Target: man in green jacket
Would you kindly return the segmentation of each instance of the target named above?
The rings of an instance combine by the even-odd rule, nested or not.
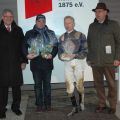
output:
[[[108,17],[109,10],[106,6],[105,3],[98,3],[96,8],[91,11],[94,11],[96,17],[94,21],[89,27],[87,40],[88,44],[88,52],[87,61],[88,63],[92,68],[94,80],[99,102],[98,101],[98,105],[96,109],[96,112],[103,112],[106,107],[106,100],[104,84],[104,74],[108,84],[108,99],[110,106],[109,110],[107,111],[111,114],[114,114],[116,111],[117,97],[117,93],[115,81],[115,66],[118,66],[120,62],[119,63],[120,57],[120,28],[117,22],[112,20],[109,20]]]

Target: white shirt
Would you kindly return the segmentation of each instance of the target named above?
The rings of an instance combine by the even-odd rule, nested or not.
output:
[[[74,31],[72,29],[71,31],[67,31],[68,34]]]
[[[10,27],[10,32],[11,30],[11,25],[7,26],[6,24],[5,26],[7,30],[7,27]]]

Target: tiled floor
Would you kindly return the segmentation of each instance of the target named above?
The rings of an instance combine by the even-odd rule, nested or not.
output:
[[[72,109],[71,105],[70,100],[67,96],[65,89],[58,89],[52,90],[52,103],[53,111],[50,112],[38,113],[35,112],[36,108],[37,107],[33,104],[35,103],[34,91],[22,91],[22,98],[21,105],[21,109],[23,113],[24,114],[18,117],[11,111],[10,106],[12,101],[11,94],[9,94],[9,100],[7,108],[8,108],[7,112],[6,113],[7,118],[3,120],[51,120],[49,119],[56,120],[119,120],[118,117],[120,118],[120,106],[118,103],[117,108],[116,116],[114,115],[110,115],[106,113],[106,111],[102,114],[95,114],[94,111],[97,100],[96,94],[94,88],[85,88],[85,111],[81,112],[78,113],[73,116],[68,118],[67,115],[71,110]]]
[[[71,110],[72,109],[70,100],[67,96],[65,90],[65,89],[52,90],[52,105],[53,111],[49,112],[36,113],[36,108],[34,104],[35,102],[34,94],[31,94],[29,97],[27,109],[26,113],[25,120],[50,120],[50,117],[53,120],[84,120],[120,120],[114,115],[109,115],[107,112],[107,110],[103,112],[105,113],[100,114],[100,113],[95,114],[94,110],[96,106],[97,102],[97,99],[95,91],[93,88],[86,88],[85,91],[85,111],[81,112],[78,113],[71,117],[67,117],[67,115]]]

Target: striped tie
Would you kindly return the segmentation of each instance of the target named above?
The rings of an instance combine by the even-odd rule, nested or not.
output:
[[[10,32],[10,28],[11,27],[7,26],[7,31]]]

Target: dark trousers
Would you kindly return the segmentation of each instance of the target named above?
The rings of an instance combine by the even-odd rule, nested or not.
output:
[[[47,106],[51,106],[51,76],[52,70],[38,70],[40,71],[35,71],[33,72],[33,76],[35,84],[34,86],[36,101],[36,105],[42,107],[43,107],[43,104],[46,108]]]
[[[12,88],[12,96],[13,100],[11,108],[14,109],[19,109],[20,108],[21,96],[21,87],[19,86],[15,86],[13,87]],[[0,87],[0,113],[7,111],[6,110],[6,108],[8,100],[8,91],[9,87]]]
[[[104,74],[105,76],[105,77],[108,83],[108,100],[111,108],[116,109],[117,99],[117,91],[115,77],[115,71],[114,67],[110,66],[112,67],[92,67],[94,80],[95,82],[95,86],[97,93],[99,101],[99,106],[104,107],[106,104],[105,87],[104,89]]]

